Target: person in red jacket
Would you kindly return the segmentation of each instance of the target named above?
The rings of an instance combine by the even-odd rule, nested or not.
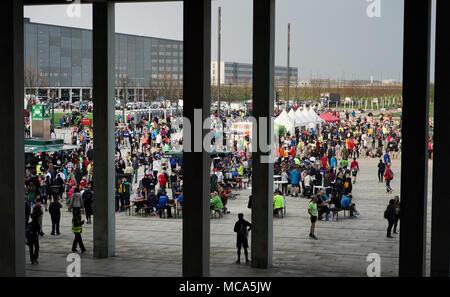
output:
[[[290,150],[289,151],[290,156],[293,158],[295,158],[296,154],[296,152],[295,148],[291,146]]]
[[[161,188],[164,192],[166,188],[166,184],[167,182],[166,178],[163,171],[158,177],[158,181],[160,186],[160,190]]]
[[[321,162],[325,171],[327,170],[328,160],[327,156],[325,155],[323,155],[322,159],[321,157]]]
[[[353,183],[356,183],[357,172],[358,173],[360,169],[359,168],[359,164],[356,160],[356,158],[354,158],[351,164],[351,170],[353,178]]]
[[[393,179],[394,175],[393,171],[391,170],[389,165],[386,165],[386,169],[384,175],[384,176],[386,183],[386,190],[387,190],[386,194],[390,194],[394,191],[393,190],[390,185],[391,180]]]

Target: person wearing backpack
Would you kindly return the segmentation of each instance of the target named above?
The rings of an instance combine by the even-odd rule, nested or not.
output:
[[[395,218],[393,228],[393,233],[396,234],[397,232],[397,228],[398,222],[400,218],[400,200],[399,196],[396,195],[394,198],[395,213]]]
[[[346,195],[352,192],[352,180],[349,173],[345,173],[344,178],[343,191],[343,195]]]
[[[34,214],[36,215],[38,219],[39,231],[39,235],[41,236],[45,235],[44,234],[42,230],[43,214],[44,208],[39,197],[36,200],[36,204],[34,205],[32,214]]]
[[[122,178],[122,182],[119,187],[120,203],[121,203],[120,210],[121,211],[125,211],[125,205],[129,205],[130,191],[130,186],[126,178]]]
[[[243,246],[246,260],[246,264],[251,262],[248,258],[248,233],[251,229],[251,223],[250,223],[244,219],[244,215],[240,212],[238,215],[238,221],[235,223],[234,230],[237,234],[237,241],[236,243],[238,260],[234,263],[240,264],[241,247],[242,248]]]
[[[395,200],[393,199],[392,198],[389,202],[389,204],[386,209],[384,213],[384,218],[388,220],[387,236],[385,237],[390,238],[394,238],[391,236],[391,232],[393,225],[394,227],[396,210],[395,207]]]
[[[338,172],[335,179],[334,188],[337,194],[339,201],[342,199],[344,190],[344,175],[342,171],[338,171]]]
[[[27,225],[28,224],[31,213],[31,204],[28,200],[26,196],[25,198],[25,225]]]
[[[87,186],[86,186],[82,194],[82,198],[85,210],[85,213],[87,222],[85,223],[90,224],[91,224],[91,217],[93,214],[93,206],[92,208],[93,202],[93,194],[91,190],[91,187]]]
[[[74,188],[74,192],[71,197],[70,202],[70,207],[73,211],[78,210],[80,210],[85,207],[84,206],[83,200],[80,191],[79,187],[78,186]]]
[[[390,194],[394,191],[393,190],[390,185],[391,180],[393,180],[394,176],[394,174],[392,170],[391,170],[389,165],[387,163],[386,165],[386,172],[385,170],[384,176],[386,183],[386,194]]]
[[[55,235],[55,229],[56,231],[56,235],[60,235],[60,229],[59,231],[60,221],[60,217],[61,215],[60,210],[62,207],[61,203],[58,200],[58,196],[54,194],[53,199],[53,203],[52,201],[49,207],[49,211],[51,218],[52,226],[52,230],[51,235]]]
[[[30,258],[31,264],[39,264],[38,260],[39,254],[39,232],[40,228],[38,220],[38,216],[36,212],[31,215],[32,221],[27,224],[26,227],[25,233],[27,241],[27,244],[29,248]]]

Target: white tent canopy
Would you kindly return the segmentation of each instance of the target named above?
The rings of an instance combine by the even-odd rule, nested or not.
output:
[[[306,108],[306,107],[302,110],[302,114],[304,118],[308,120],[308,123],[315,123],[316,121],[317,120],[313,117],[311,115]]]
[[[310,108],[309,113],[312,116],[310,117],[316,119],[317,123],[321,123],[326,122],[323,119],[318,116],[312,108]]]
[[[292,108],[287,115],[294,121],[295,127],[297,127],[304,126],[305,124],[302,118],[299,118]]]
[[[294,132],[295,127],[295,123],[293,119],[291,119],[291,118],[286,111],[287,110],[283,110],[279,116],[275,119],[274,123],[285,127],[287,131],[292,132],[290,133]]]
[[[319,124],[324,120],[320,119],[319,121],[318,117],[313,110],[313,113],[315,114],[310,113],[310,111],[312,111],[311,107],[309,112],[305,106],[302,112],[302,115],[308,120],[308,124],[307,127],[310,128],[315,128],[316,126],[316,124]]]
[[[305,116],[300,109],[299,107],[296,112],[295,113],[295,114],[297,118],[301,124],[300,126],[309,126],[307,125],[311,122],[309,118],[305,117]]]

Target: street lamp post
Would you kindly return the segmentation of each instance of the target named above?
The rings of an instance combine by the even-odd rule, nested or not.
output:
[[[56,95],[54,91],[53,90],[52,103],[51,101],[52,105],[52,112],[51,123],[50,121],[51,125],[51,129],[54,130],[54,104],[56,97]]]

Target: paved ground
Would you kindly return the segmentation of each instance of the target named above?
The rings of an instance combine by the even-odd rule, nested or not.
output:
[[[251,220],[250,210],[246,206],[250,190],[241,190],[238,199],[229,201],[230,214],[221,219],[211,219],[211,276],[365,276],[367,265],[366,257],[370,253],[378,253],[381,257],[381,276],[396,276],[398,268],[398,235],[393,239],[385,239],[386,222],[383,218],[383,212],[390,198],[398,194],[400,181],[400,160],[393,160],[393,167],[395,178],[393,183],[394,193],[390,195],[385,194],[384,184],[377,183],[376,170],[377,159],[362,159],[360,163],[361,170],[353,191],[357,208],[361,214],[358,219],[351,220],[340,215],[340,220],[336,222],[318,221],[316,229],[318,241],[308,239],[309,227],[309,218],[306,211],[307,200],[291,197],[287,197],[287,216],[281,219],[274,218],[273,268],[266,270],[254,269],[247,265],[235,265],[235,236],[232,229],[238,213],[243,212],[246,218]],[[116,256],[109,259],[94,259],[92,255],[92,225],[85,226],[83,236],[88,252],[82,255],[82,276],[181,276],[182,228],[182,219],[151,217],[129,216],[121,212],[116,218]],[[62,215],[61,236],[50,236],[50,217],[47,212],[44,216],[44,231],[46,235],[41,238],[40,265],[26,264],[26,276],[64,276],[67,264],[66,257],[70,253],[73,236],[71,232],[71,215],[65,210]]]

